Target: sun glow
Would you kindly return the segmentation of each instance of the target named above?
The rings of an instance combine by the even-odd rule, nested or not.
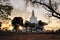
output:
[[[13,29],[13,27],[11,23],[11,19],[10,21],[6,21],[2,22],[1,30],[8,31],[10,30],[11,32]],[[23,30],[24,28],[21,26],[18,27],[19,30]]]
[[[52,17],[50,19],[50,23],[49,21],[48,25],[44,26],[44,29],[47,30],[51,30],[55,31],[59,29],[60,29],[60,20],[56,18]]]
[[[44,26],[44,29],[47,30],[51,30],[55,31],[59,29],[60,29],[60,23],[58,22],[54,22],[50,23],[48,25]]]
[[[12,30],[13,28],[10,21],[6,21],[2,23],[1,30],[5,30],[3,31],[8,30]]]
[[[19,30],[23,30],[24,28],[21,26],[19,26]]]

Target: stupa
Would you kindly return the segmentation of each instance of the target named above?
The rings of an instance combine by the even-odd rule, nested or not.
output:
[[[36,16],[35,18],[34,10],[32,10],[32,14],[30,18],[29,22],[34,23],[38,24],[36,23],[38,23],[37,18]]]

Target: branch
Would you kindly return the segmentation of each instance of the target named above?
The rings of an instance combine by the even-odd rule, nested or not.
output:
[[[60,14],[56,12],[53,8],[44,3],[35,1],[32,2],[35,3],[40,3],[38,4],[43,5],[50,9],[52,12],[59,16],[60,16]],[[59,18],[60,19],[59,17],[55,16],[53,16]]]
[[[53,14],[51,15],[55,17],[59,19],[60,19],[60,17]]]
[[[46,11],[52,12],[52,11],[48,9],[44,6],[43,6],[45,10],[48,10]]]

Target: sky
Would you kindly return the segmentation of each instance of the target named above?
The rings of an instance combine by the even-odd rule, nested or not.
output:
[[[22,15],[22,16],[27,16],[27,17],[23,17],[23,20],[25,18],[25,20],[29,20],[29,18],[31,16],[32,10],[34,10],[35,15],[37,17],[38,20],[42,20],[45,21],[45,20],[49,20],[45,18],[45,14],[48,13],[44,8],[42,8],[42,6],[40,6],[38,9],[37,7],[34,8],[34,7],[30,6],[27,7],[25,10],[25,4],[23,0],[11,0],[11,2],[14,8],[14,11],[13,11],[11,16],[21,16]],[[16,11],[14,12],[14,11]],[[14,15],[14,14],[16,14]],[[28,16],[27,15],[28,15]],[[44,19],[43,18],[44,18]]]
[[[30,4],[25,10],[25,4],[23,0],[11,0],[11,3],[14,8],[13,12],[12,10],[12,15],[10,17],[12,18],[17,16],[17,17],[21,16],[19,17],[23,17],[24,20],[29,20],[33,9],[35,14],[35,15],[37,18],[37,20],[41,20],[48,23],[49,24],[45,26],[46,29],[50,29],[50,28],[54,30],[55,29],[59,29],[60,27],[59,23],[60,25],[60,20],[54,17],[49,18],[47,14],[50,14],[51,16],[51,13],[47,11],[43,8],[41,7],[43,6],[39,6],[39,8],[37,7],[32,7]],[[51,21],[50,22],[50,23],[47,22]],[[45,1],[48,2],[47,0]],[[55,1],[56,1],[57,0],[55,0]],[[57,1],[58,3],[58,0]],[[59,5],[59,7],[60,7],[60,6]],[[60,9],[59,8],[59,10],[60,10]]]

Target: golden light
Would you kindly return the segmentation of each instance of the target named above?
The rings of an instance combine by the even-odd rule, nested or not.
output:
[[[10,25],[8,29],[12,31],[13,27],[11,26]]]
[[[44,29],[47,30],[51,30],[55,31],[59,29],[60,29],[60,23],[55,22],[53,23],[49,23],[48,25],[44,26]]]
[[[56,31],[57,29],[57,27],[53,27],[52,25],[52,27],[48,26],[45,26],[44,30],[45,28],[45,30]]]
[[[48,25],[44,26],[44,29],[47,30],[51,30],[55,31],[59,29],[60,29],[60,20],[56,18],[52,17],[50,19],[50,23],[49,21]]]
[[[18,29],[20,30],[22,30],[25,29],[21,26],[20,25]]]
[[[4,30],[12,30],[13,28],[11,25],[7,24],[2,24],[2,25],[1,29]]]
[[[12,30],[13,28],[10,21],[8,22],[6,21],[2,23],[1,30],[5,30],[3,31],[8,30]]]

